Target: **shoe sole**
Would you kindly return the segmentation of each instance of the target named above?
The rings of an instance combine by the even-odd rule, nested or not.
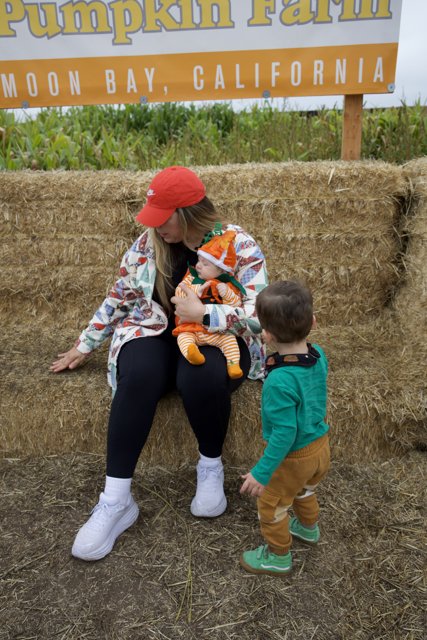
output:
[[[86,561],[94,561],[102,559],[111,552],[118,536],[119,536],[127,529],[134,524],[137,519],[139,514],[139,509],[135,502],[131,510],[125,514],[123,518],[118,521],[103,545],[97,549],[89,553],[80,552],[73,544],[71,552],[74,557]]]
[[[191,504],[190,509],[191,514],[195,517],[202,518],[214,518],[218,517],[224,513],[227,507],[227,500],[224,495],[223,500],[219,504],[215,510],[208,514],[204,513],[198,513],[193,510],[193,503]]]
[[[254,574],[263,574],[275,577],[283,578],[291,573],[292,567],[289,568],[282,571],[276,571],[265,569],[257,569],[246,563],[242,556],[239,560],[242,567],[248,572]]]
[[[294,533],[290,530],[291,536],[300,540],[306,544],[310,546],[316,546],[318,543],[320,539],[320,538],[317,540],[316,541],[310,540],[301,536],[300,534]]]

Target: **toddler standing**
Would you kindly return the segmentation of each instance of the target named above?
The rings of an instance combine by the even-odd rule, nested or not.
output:
[[[306,339],[314,323],[312,295],[306,287],[295,281],[280,281],[268,286],[259,293],[256,303],[256,309],[266,344],[278,350],[266,360],[266,378],[263,386],[261,408],[263,436],[267,443],[263,455],[251,471],[243,476],[244,480],[240,492],[256,496],[262,536],[266,542],[256,549],[244,552],[239,561],[248,572],[282,576],[290,572],[292,567],[291,545],[293,536],[311,544],[318,544],[320,533],[318,525],[319,507],[314,490],[329,470],[330,460],[328,433],[329,428],[326,422],[327,380],[327,361],[323,350],[317,345],[311,345]],[[295,515],[289,520],[288,511],[291,507]]]

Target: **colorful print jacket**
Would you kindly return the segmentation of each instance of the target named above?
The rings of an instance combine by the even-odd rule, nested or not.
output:
[[[115,392],[117,380],[117,362],[120,348],[130,340],[142,337],[159,335],[167,328],[168,318],[162,307],[152,299],[156,275],[155,252],[148,231],[145,231],[134,243],[124,256],[120,268],[120,276],[84,331],[80,335],[75,345],[81,353],[90,353],[104,342],[107,338],[112,336],[108,361],[108,383]],[[241,307],[213,304],[206,305],[206,313],[210,314],[210,333],[227,331],[244,339],[249,349],[251,357],[251,367],[249,375],[251,379],[261,379],[265,356],[265,350],[261,338],[261,329],[255,313],[255,297],[268,283],[268,279],[264,256],[254,239],[238,226],[228,224],[227,228],[236,231],[235,244],[237,259],[236,277],[246,290]]]

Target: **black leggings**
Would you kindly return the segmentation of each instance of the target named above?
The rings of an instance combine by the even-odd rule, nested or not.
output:
[[[247,376],[250,368],[250,354],[243,340],[238,339],[241,356],[240,365],[244,373],[242,378],[233,380],[228,377],[225,359],[219,348],[212,346],[199,347],[207,360],[202,366],[191,365],[179,351],[176,340],[172,336],[161,335],[154,337],[146,337],[132,340],[124,345],[120,351],[118,363],[118,386],[112,403],[108,429],[107,450],[107,475],[122,478],[132,478],[139,456],[149,434],[158,401],[170,390],[177,389],[182,398],[188,418],[197,440],[200,453],[208,457],[220,457],[227,430],[231,407],[231,394]]]

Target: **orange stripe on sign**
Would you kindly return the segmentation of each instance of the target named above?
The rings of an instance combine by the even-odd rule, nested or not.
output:
[[[73,105],[115,103],[159,102],[243,98],[357,94],[366,93],[386,93],[393,90],[397,53],[397,43],[375,45],[364,45],[255,51],[242,51],[144,56],[8,61],[0,63],[0,108],[13,108],[25,106]]]

